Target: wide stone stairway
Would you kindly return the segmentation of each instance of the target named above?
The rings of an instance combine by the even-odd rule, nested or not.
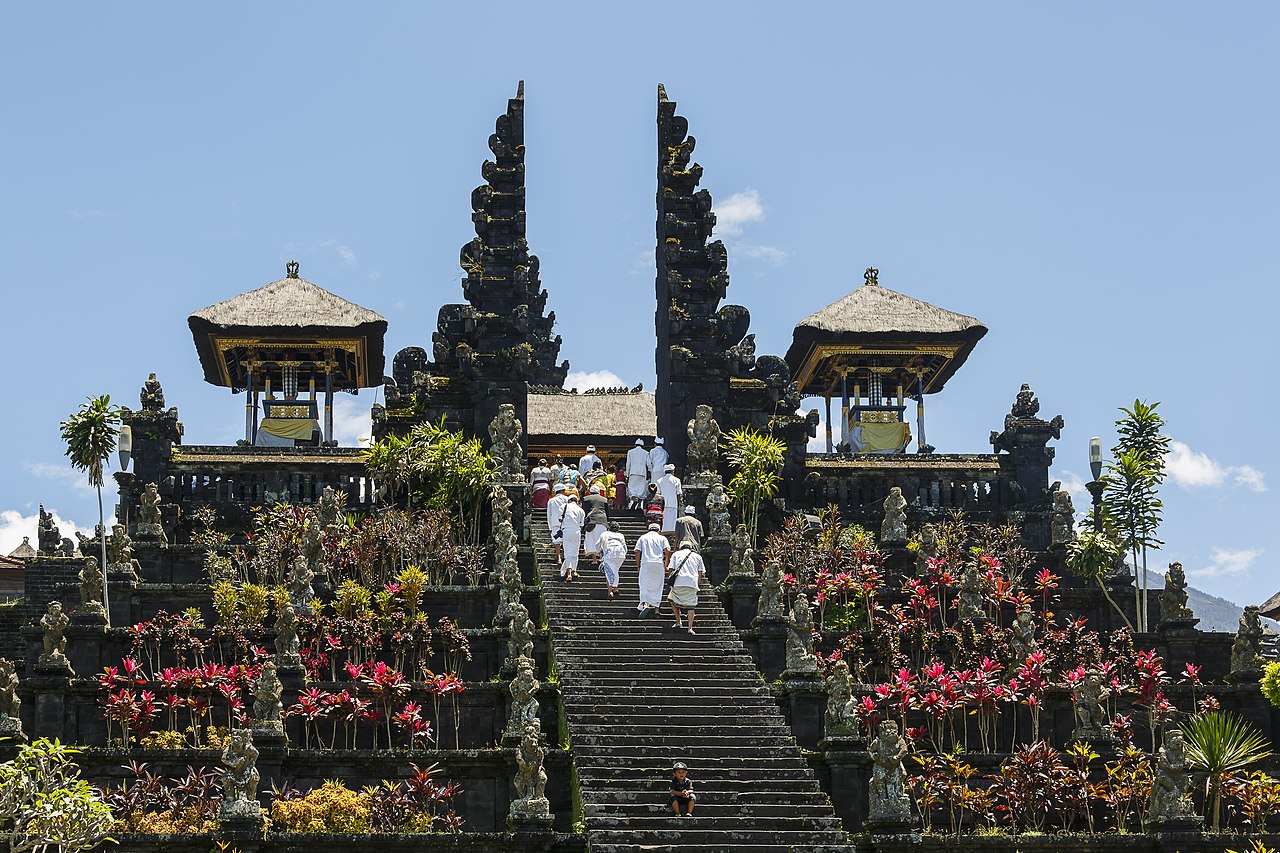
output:
[[[622,567],[620,596],[609,601],[599,569],[580,563],[581,578],[570,584],[560,579],[542,511],[533,512],[534,545],[591,850],[600,853],[631,851],[853,851],[826,795],[820,789],[779,710],[712,590],[703,583],[694,635],[673,628],[667,604],[657,619],[637,620],[638,587],[634,556]],[[693,818],[673,817],[667,802],[672,763],[678,760],[687,763],[698,799]],[[631,548],[645,527],[639,514],[615,515]]]

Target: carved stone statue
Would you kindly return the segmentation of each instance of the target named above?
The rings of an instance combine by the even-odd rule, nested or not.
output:
[[[84,557],[90,557],[100,553],[101,525],[96,526],[96,535],[92,537],[87,536],[78,531],[73,532],[77,542],[78,554]]]
[[[522,603],[517,602],[510,606],[508,653],[509,661],[516,662],[521,656],[533,659],[533,636],[535,628],[527,609]]]
[[[512,524],[510,496],[502,486],[495,486],[491,494],[492,516],[493,520],[492,535],[494,547],[494,564],[500,588],[498,607],[495,614],[494,625],[502,626],[509,620],[511,604],[520,603],[523,587],[517,560],[518,541]]]
[[[232,730],[229,740],[222,754],[222,763],[225,770],[221,780],[224,795],[218,816],[221,820],[242,821],[261,821],[261,808],[257,800],[257,791],[261,776],[255,765],[259,754],[253,742],[251,732],[247,729],[240,728]]]
[[[900,733],[896,721],[886,720],[880,723],[877,734],[868,747],[873,763],[873,770],[868,792],[869,804],[867,820],[871,823],[899,824],[911,821],[910,800],[905,789],[905,770],[902,762],[908,751],[907,743]]]
[[[254,696],[252,729],[255,735],[278,736],[284,735],[282,717],[283,709],[281,700],[283,689],[274,660],[267,660],[254,687]]]
[[[916,553],[916,577],[924,577],[930,572],[929,561],[936,559],[939,553],[939,545],[936,527],[932,524],[924,524],[920,531],[919,547]]]
[[[136,576],[140,570],[140,566],[133,556],[132,541],[127,532],[125,525],[117,523],[112,526],[112,532],[107,542],[108,560],[108,566],[112,568],[130,568]]]
[[[706,507],[709,517],[709,524],[708,541],[728,541],[730,537],[730,524],[729,501],[722,483],[717,477],[708,493],[706,500]]]
[[[893,486],[883,505],[885,514],[881,529],[880,545],[904,545],[908,540],[908,535],[905,510],[907,503],[899,486]]]
[[[1164,728],[1163,745],[1159,751],[1147,809],[1149,826],[1157,827],[1167,824],[1180,824],[1197,825],[1203,820],[1195,811],[1188,792],[1192,781],[1191,773],[1187,760],[1185,739],[1181,729],[1171,725]]]
[[[1231,675],[1255,676],[1262,667],[1261,651],[1263,632],[1260,619],[1260,611],[1258,605],[1248,605],[1240,617],[1239,626],[1231,651]]]
[[[1074,539],[1074,508],[1069,493],[1060,490],[1053,493],[1053,508],[1051,522],[1051,545],[1064,547]]]
[[[717,421],[712,414],[712,406],[700,403],[695,410],[695,417],[687,423],[688,446],[687,450],[688,474],[695,477],[700,474],[716,472],[719,464],[719,443],[721,432]]]
[[[1016,397],[1015,402],[1011,408],[1010,417],[1014,419],[1030,419],[1036,417],[1040,409],[1040,404],[1028,383],[1023,383]],[[1006,429],[1010,426],[1007,418]]]
[[[331,486],[326,485],[315,507],[314,513],[322,528],[326,530],[338,526],[343,519],[343,513],[346,497],[345,492],[339,492]]]
[[[22,727],[20,717],[21,700],[17,692],[19,681],[14,664],[5,658],[0,657],[0,736],[11,737],[18,737],[22,735]]]
[[[1036,649],[1038,644],[1033,616],[1029,605],[1024,603],[1019,607],[1013,624],[1011,628],[1011,640],[1010,644],[1013,657],[1012,664],[1015,668],[1021,665]]]
[[[44,506],[40,505],[39,510],[38,531],[38,550],[40,554],[52,555],[60,553],[62,549],[62,540],[59,529],[53,520],[53,516],[45,511]]]
[[[102,571],[95,557],[90,556],[85,559],[78,577],[80,584],[80,603],[76,612],[79,616],[100,619],[106,615],[102,602],[104,580]]]
[[[858,726],[852,689],[852,678],[847,662],[842,659],[835,662],[826,678],[826,685],[828,696],[824,720],[824,733],[827,738],[857,736]]]
[[[161,384],[157,378],[157,374],[152,372],[140,390],[139,400],[143,411],[150,412],[159,412],[165,409],[165,398]]]
[[[1165,584],[1160,596],[1160,610],[1161,622],[1176,622],[1190,620],[1194,618],[1193,612],[1187,605],[1188,600],[1187,583],[1182,564],[1178,562],[1169,563],[1169,570],[1165,575]]]
[[[157,483],[150,483],[145,486],[140,502],[136,532],[139,537],[154,540],[167,541],[165,535],[160,507],[161,501]]]
[[[1106,727],[1108,721],[1105,703],[1111,691],[1104,685],[1101,674],[1095,670],[1089,670],[1082,679],[1072,687],[1072,696],[1076,726],[1072,735],[1073,739],[1090,741],[1109,740],[1110,735]]]
[[[545,794],[547,778],[543,764],[545,753],[541,743],[540,723],[536,719],[524,725],[516,758],[517,764],[515,783],[517,798],[511,803],[510,818],[516,822],[550,817],[550,806]]]
[[[517,673],[509,688],[512,699],[511,709],[506,729],[506,735],[513,738],[520,737],[525,725],[539,720],[539,705],[536,695],[540,685],[534,673],[533,661],[529,658],[523,657],[517,661]]]
[[[297,616],[313,617],[311,602],[315,595],[312,585],[314,575],[306,556],[301,553],[295,557],[286,579],[286,584],[289,600]]]
[[[488,429],[491,442],[490,453],[498,465],[498,477],[501,482],[522,482],[524,478],[525,454],[521,442],[523,428],[516,414],[514,404],[504,403],[499,406],[498,413],[490,423]]]
[[[752,576],[756,575],[755,553],[745,524],[739,524],[735,530],[730,540],[731,547],[729,575],[748,575]]]
[[[70,664],[65,656],[66,642],[64,632],[69,623],[68,617],[64,614],[62,604],[56,600],[48,604],[47,612],[40,618],[39,625],[44,631],[42,639],[43,650],[38,659],[38,664],[47,668],[70,669]]]
[[[818,666],[814,651],[813,635],[814,627],[811,609],[806,595],[802,592],[796,595],[791,614],[787,621],[787,632],[785,652],[786,669],[793,673],[817,673]]]
[[[982,586],[982,579],[977,564],[971,562],[966,567],[961,575],[956,602],[957,613],[960,620],[967,620],[975,622],[987,622],[986,598]]]
[[[324,529],[316,512],[310,512],[306,517],[300,537],[300,554],[306,561],[308,567],[313,576],[323,570],[324,546]]]
[[[757,609],[757,618],[776,618],[782,616],[782,591],[781,568],[777,561],[770,560],[766,562],[761,579],[761,589]]]
[[[303,666],[299,652],[300,644],[298,636],[297,614],[291,602],[286,602],[279,610],[274,626],[276,632],[275,647],[278,667],[295,670]]]

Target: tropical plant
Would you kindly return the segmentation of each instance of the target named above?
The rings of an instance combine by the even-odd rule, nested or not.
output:
[[[741,427],[731,430],[726,438],[726,459],[734,473],[725,490],[731,502],[736,506],[753,544],[756,542],[761,506],[776,495],[781,481],[780,475],[786,446],[782,440],[747,427]]]
[[[1261,688],[1263,694],[1273,706],[1280,707],[1280,662],[1272,662],[1265,665]]]
[[[64,853],[73,853],[93,847],[108,835],[113,825],[113,815],[97,789],[79,777],[79,771],[71,758],[79,751],[58,742],[41,739],[22,746],[13,760],[0,765],[0,828],[0,839],[6,840],[9,853],[21,853],[55,847]]]
[[[74,468],[87,473],[89,482],[97,492],[99,515],[98,531],[101,549],[99,564],[105,576],[107,569],[105,522],[102,495],[104,464],[116,447],[121,419],[121,408],[111,405],[109,394],[89,398],[60,425],[62,438],[66,444],[65,452]],[[109,614],[108,583],[102,584],[103,604]]]
[[[1206,788],[1206,817],[1210,817],[1212,827],[1216,830],[1221,829],[1222,780],[1271,755],[1267,741],[1240,716],[1218,712],[1194,715],[1183,727],[1187,750],[1187,758],[1190,765],[1207,773]]]
[[[1121,554],[1120,546],[1106,533],[1091,529],[1085,529],[1080,532],[1075,539],[1067,544],[1067,566],[1076,577],[1094,580],[1104,596],[1116,612],[1130,629],[1135,627],[1111,596],[1106,584],[1106,579],[1116,564]]]

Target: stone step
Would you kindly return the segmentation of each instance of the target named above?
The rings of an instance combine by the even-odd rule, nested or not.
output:
[[[694,780],[699,793],[720,801],[739,800],[746,802],[814,802],[808,798],[817,797],[825,801],[826,796],[814,778],[766,782],[750,778],[717,777],[708,780],[699,776]],[[665,791],[671,775],[669,768],[663,773],[641,779],[614,778],[599,776],[592,779],[590,789],[583,792],[584,802],[609,802],[621,797],[630,803],[638,797],[646,798]]]
[[[842,833],[840,821],[829,813],[824,817],[805,815],[775,816],[763,817],[751,815],[714,812],[704,813],[700,802],[695,809],[695,818],[690,823],[682,820],[674,827],[683,832],[691,831],[740,832],[758,834],[764,833],[831,832]],[[669,831],[676,819],[668,807],[665,812],[648,813],[641,815],[593,815],[587,818],[588,827],[593,823],[606,823],[612,828],[629,828],[635,833],[647,833]]]
[[[723,779],[754,780],[775,784],[780,780],[794,780],[811,778],[812,770],[797,755],[765,758],[744,757],[740,758],[704,757],[688,762],[695,779],[719,780]],[[679,753],[659,758],[652,755],[623,756],[593,755],[574,756],[579,778],[598,778],[636,780],[649,785],[655,779],[670,778],[672,762],[680,757]]]
[[[722,820],[732,818],[750,819],[758,828],[764,821],[775,818],[807,818],[831,819],[831,808],[828,802],[817,802],[805,804],[787,803],[770,803],[748,804],[729,801],[721,801],[699,789],[696,810],[698,817]],[[641,801],[622,803],[583,803],[585,817],[628,819],[657,817],[665,819],[671,814],[665,790],[658,792],[651,792]]]
[[[759,791],[747,783],[741,783],[741,789],[729,789],[723,780],[720,784],[696,782],[696,789],[702,805],[718,807],[729,806],[748,808],[773,807],[819,807],[829,811],[830,805],[827,795],[817,789],[796,791],[788,790]],[[658,797],[661,805],[666,806],[665,793],[669,782],[664,778],[647,788],[609,787],[598,785],[589,797],[584,794],[584,807],[614,807],[651,804]]]
[[[625,753],[633,747],[643,747],[647,744],[655,747],[668,746],[678,749],[682,744],[691,749],[724,749],[727,755],[737,755],[747,748],[759,749],[785,747],[796,749],[794,740],[790,735],[748,730],[735,734],[728,734],[712,729],[694,729],[673,727],[634,733],[617,731],[595,734],[574,732],[572,736],[575,746],[580,746],[589,752],[612,748]]]
[[[698,818],[678,818],[672,815],[669,828],[646,830],[596,830],[588,823],[592,853],[601,849],[598,845],[618,844],[631,845],[630,849],[652,850],[654,844],[672,844],[685,851],[696,849],[695,845],[708,845],[707,850],[743,850],[756,851],[764,849],[814,850],[816,845],[825,844],[841,850],[852,850],[851,846],[834,846],[847,844],[843,832],[836,830],[824,830],[776,831],[764,829],[720,830],[699,828]]]
[[[600,721],[600,717],[567,715],[575,739],[598,737],[604,741],[626,731],[636,732],[661,731],[669,735],[686,738],[698,738],[707,733],[726,738],[734,738],[744,741],[760,736],[791,738],[791,731],[784,723],[771,717],[761,717],[756,724],[748,726],[735,726],[719,725],[712,719],[694,721],[684,716],[661,718],[651,717],[641,722],[630,718],[613,721]]]
[[[850,844],[786,844],[754,843],[749,846],[735,846],[725,847],[718,843],[707,844],[682,842],[678,843],[597,843],[593,841],[590,846],[591,853],[722,853],[726,850],[743,850],[752,853],[854,853],[855,847]]]

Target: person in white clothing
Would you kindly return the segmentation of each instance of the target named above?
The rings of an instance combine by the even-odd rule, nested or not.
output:
[[[679,549],[670,559],[668,569],[672,585],[668,597],[675,620],[674,628],[683,628],[681,609],[687,610],[687,629],[690,634],[694,634],[695,611],[698,601],[698,592],[700,581],[705,572],[705,566],[702,558],[693,547],[691,540],[684,540]]]
[[[669,461],[669,454],[664,445],[664,439],[658,436],[655,440],[655,447],[649,451],[649,463],[648,467],[649,471],[650,482],[656,482],[663,474],[666,465]]]
[[[579,473],[584,475],[589,473],[595,466],[604,464],[595,453],[596,449],[594,445],[588,445],[586,448],[586,454],[579,458],[578,467]]]
[[[675,466],[668,462],[664,467],[664,474],[658,479],[656,484],[664,502],[663,518],[661,529],[664,533],[674,533],[676,529],[676,523],[683,498],[681,481],[674,474]]]
[[[546,506],[546,518],[548,530],[556,549],[558,559],[562,559],[562,555],[559,538],[555,535],[559,529],[563,511],[569,500],[565,494],[566,486],[562,483],[556,483],[553,488],[553,495],[549,500]]]
[[[602,541],[603,556],[601,563],[601,568],[606,582],[609,599],[614,598],[618,591],[620,568],[626,557],[627,549],[625,536],[621,533],[617,522],[610,522]]]
[[[635,548],[636,559],[639,576],[639,602],[637,610],[642,612],[649,608],[659,608],[661,601],[666,565],[670,557],[670,544],[666,537],[661,534],[659,524],[651,522],[646,533],[638,538]]]
[[[576,579],[579,554],[582,543],[582,531],[585,521],[585,514],[580,506],[576,495],[570,494],[562,516],[560,528],[562,536],[560,541],[563,557],[559,573],[565,581],[570,582]]]
[[[625,466],[626,486],[629,510],[639,508],[644,498],[647,487],[649,475],[649,452],[644,449],[644,439],[636,439],[635,446],[626,455]]]

